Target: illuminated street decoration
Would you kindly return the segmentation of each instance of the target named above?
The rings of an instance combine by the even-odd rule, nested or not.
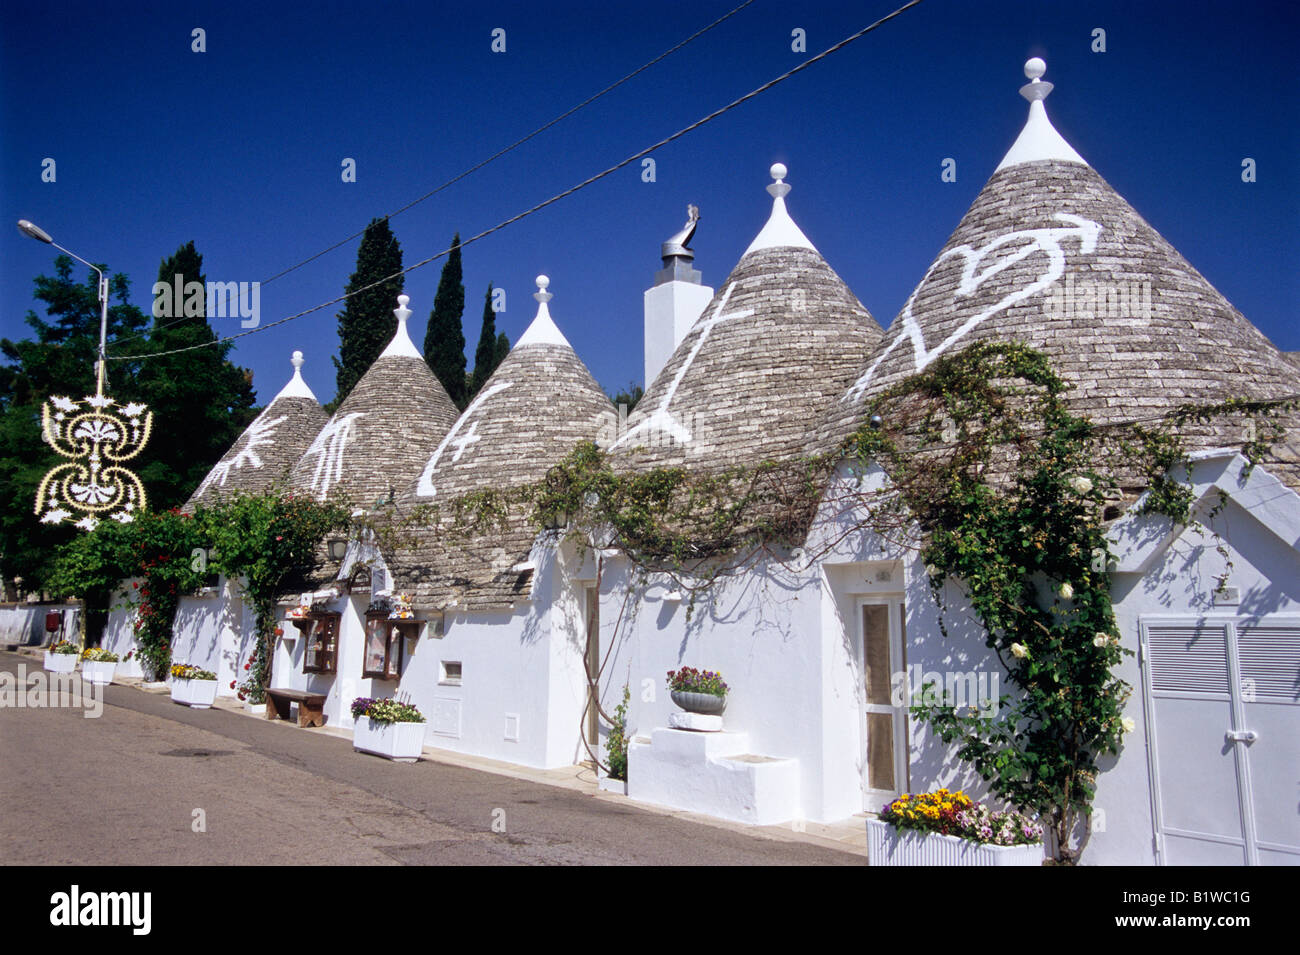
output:
[[[90,531],[105,517],[125,523],[146,505],[145,492],[138,476],[122,465],[138,455],[149,439],[153,414],[140,402],[119,406],[114,399],[103,394],[103,375],[101,370],[96,394],[77,401],[53,395],[42,408],[42,439],[66,460],[46,473],[37,490],[35,511],[42,523],[57,524],[76,517],[75,526]]]

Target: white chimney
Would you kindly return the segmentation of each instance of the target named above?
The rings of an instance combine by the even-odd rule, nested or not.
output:
[[[664,268],[656,273],[654,286],[644,292],[644,385],[647,390],[704,310],[714,294],[714,289],[700,284],[701,274],[692,267],[694,254],[687,246],[695,231],[699,216],[697,207],[691,204],[688,208],[688,221],[682,229],[662,245],[661,254]]]

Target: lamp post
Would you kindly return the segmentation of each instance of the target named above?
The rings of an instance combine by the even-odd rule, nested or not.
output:
[[[20,231],[36,240],[51,245],[95,271],[99,277],[98,292],[101,310],[97,368],[97,394],[102,395],[106,361],[106,343],[109,290],[108,280],[101,269],[67,249],[54,242],[51,236],[42,229],[28,220],[22,219],[17,224]]]
[[[43,523],[58,524],[80,512],[83,516],[75,525],[83,530],[93,530],[103,513],[125,524],[133,519],[134,513],[146,507],[145,491],[137,475],[120,465],[142,451],[151,431],[152,415],[144,405],[135,401],[120,408],[118,415],[108,409],[117,402],[104,395],[109,291],[109,280],[100,268],[53,241],[52,236],[25,218],[16,224],[23,234],[52,246],[97,272],[100,324],[96,369],[96,394],[79,401],[63,396],[51,396],[42,409],[42,439],[67,460],[48,471],[37,488],[35,512]]]

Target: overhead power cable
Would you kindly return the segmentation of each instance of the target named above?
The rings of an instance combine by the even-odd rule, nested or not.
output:
[[[463,248],[511,225],[575,193],[701,127],[835,53],[919,4],[923,0],[909,0],[909,2],[795,67],[712,112],[687,126],[575,185],[461,242],[458,247]],[[262,332],[333,305],[413,271],[449,254],[453,246],[377,281],[268,324],[206,343],[140,356],[108,356],[109,360],[146,360],[228,342]]]
[[[647,70],[700,37],[752,4],[756,0],[745,0],[741,4],[646,63],[526,135],[444,182],[440,185],[383,217],[390,219],[426,200],[519,147]],[[274,274],[259,284],[263,286],[317,259],[363,235],[365,228],[351,234],[311,256]],[[179,318],[156,326],[148,332],[122,339],[118,343],[147,335],[185,321],[185,318]]]

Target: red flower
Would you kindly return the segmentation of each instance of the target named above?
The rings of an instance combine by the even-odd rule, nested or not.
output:
[[[230,684],[230,688],[233,689],[236,687],[236,681],[232,680]]]
[[[250,663],[246,663],[244,668],[246,671],[250,669],[251,665]]]

